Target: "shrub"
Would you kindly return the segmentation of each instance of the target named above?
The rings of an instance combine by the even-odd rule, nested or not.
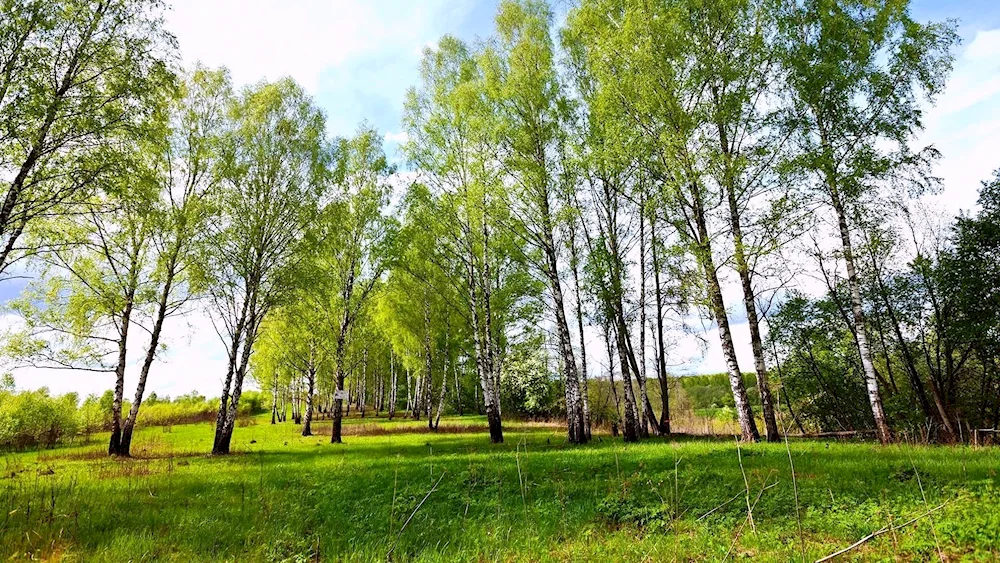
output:
[[[0,392],[0,446],[18,448],[41,445],[51,447],[60,439],[75,436],[79,428],[77,409],[78,396],[74,393],[53,397],[44,388],[37,391],[17,392],[5,391]]]
[[[88,434],[110,430],[113,394],[110,390],[101,395],[91,394],[81,404],[75,392],[53,398],[46,389],[17,392],[6,388],[0,391],[0,447],[21,449],[36,446],[52,447],[58,441],[73,437],[80,433]],[[138,413],[137,427],[164,426],[214,421],[218,411],[218,399],[208,399],[193,392],[171,400],[150,395],[150,400],[144,402]],[[264,401],[260,392],[248,391],[241,396],[239,415],[243,420],[264,411]],[[122,404],[122,416],[126,417],[131,406],[128,402]]]

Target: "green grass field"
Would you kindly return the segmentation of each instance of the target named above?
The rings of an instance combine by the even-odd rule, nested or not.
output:
[[[604,435],[586,447],[566,446],[558,427],[507,423],[504,445],[489,445],[482,418],[444,419],[440,433],[426,433],[426,422],[351,420],[343,446],[328,444],[328,422],[314,424],[321,435],[303,439],[291,423],[272,426],[264,417],[236,430],[233,456],[210,458],[211,427],[207,424],[145,429],[137,437],[132,460],[108,460],[101,441],[41,451],[5,454],[0,469],[0,557],[77,561],[314,561],[544,561],[548,560],[709,561],[748,559],[767,561],[814,560],[851,544],[876,530],[922,518],[876,537],[846,555],[843,560],[996,560],[1000,555],[1000,452],[995,448],[896,446],[808,441],[789,444],[796,477],[794,486],[785,444],[743,445],[739,451],[733,440],[680,438],[625,445]]]

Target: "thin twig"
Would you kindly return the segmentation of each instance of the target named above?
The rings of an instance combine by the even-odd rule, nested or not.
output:
[[[438,480],[412,512],[398,532],[397,536],[387,554],[387,560],[391,560],[391,556],[403,532],[416,513],[433,492],[435,492],[446,473],[447,472],[443,470]]]
[[[749,493],[750,493],[749,486],[749,482],[743,464],[739,440],[737,437],[736,444],[739,464],[745,485],[745,495],[748,519],[750,525],[753,532],[756,533],[756,529],[753,516]]]
[[[793,488],[795,507],[795,512],[797,524],[800,554],[801,560],[805,561],[804,539],[801,518],[800,514],[799,499],[797,487],[797,481],[791,452],[788,439],[787,426],[787,420],[782,416],[783,435],[784,443],[789,463]]]
[[[519,461],[519,452],[520,444],[517,444],[515,457],[518,473],[520,494],[521,492],[522,503],[526,519],[528,514],[527,511],[525,493],[525,483],[522,477],[522,473]]]
[[[696,519],[696,521],[700,521],[726,506],[741,497],[745,493],[740,492],[730,499],[726,501],[704,514]],[[776,481],[776,482],[763,488],[761,492],[765,491],[778,485],[780,483]]]
[[[758,493],[751,507],[748,507],[748,516],[742,523],[724,559],[725,562],[732,553],[744,529],[747,522],[752,520],[752,510],[758,503],[761,498],[764,491],[778,484],[779,480],[773,484],[762,488]],[[771,474],[771,473],[770,472],[765,480],[765,485]]]
[[[901,524],[894,526],[890,526],[884,527],[864,537],[847,547],[817,560],[815,563],[822,563],[833,559],[850,551],[875,538],[886,533],[893,532],[909,525],[943,508],[948,503],[946,502],[915,517]]]
[[[729,500],[725,501],[721,504],[696,519],[697,522],[705,518],[729,504],[744,495],[744,492],[739,492]]]
[[[914,472],[922,498],[925,509],[928,507],[927,499],[919,473],[911,456],[907,453],[909,459],[913,468]],[[934,539],[938,555],[941,562],[944,563],[945,561],[936,532],[935,525],[933,517],[930,517],[930,520],[932,535]]]

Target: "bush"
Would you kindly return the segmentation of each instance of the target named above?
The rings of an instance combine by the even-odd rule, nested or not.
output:
[[[81,431],[88,434],[93,432],[97,432],[110,430],[111,422],[111,412],[113,401],[113,395],[110,390],[99,396],[92,394],[88,396],[77,410],[77,415],[79,422]]]
[[[505,362],[501,371],[501,402],[503,412],[525,417],[551,417],[565,412],[565,404],[561,402],[563,396],[561,392],[559,378],[550,372],[543,352],[544,348],[542,342],[535,339],[529,339],[527,343],[517,345]]]
[[[101,395],[91,394],[81,404],[75,392],[56,397],[50,396],[47,389],[17,392],[6,386],[0,393],[0,447],[21,449],[36,446],[52,447],[56,442],[78,435],[110,431],[113,394],[110,390]],[[139,411],[137,427],[164,426],[214,421],[218,411],[218,399],[210,399],[193,392],[176,397],[173,401],[150,394],[150,400],[144,402]],[[264,411],[264,401],[260,392],[248,391],[242,395],[239,407],[239,417],[246,418]],[[122,406],[122,417],[127,417],[131,405],[125,401]]]
[[[218,404],[214,401],[209,401],[202,398],[200,402],[190,401],[171,402],[159,401],[152,404],[143,404],[139,411],[137,426],[165,426],[209,421],[214,420],[218,410]]]
[[[244,391],[241,396],[239,408],[239,413],[242,415],[247,415],[260,414],[266,412],[265,401],[264,397],[261,392],[255,391]]]
[[[79,428],[77,408],[78,396],[74,392],[53,398],[44,387],[42,390],[17,393],[9,391],[0,391],[0,446],[18,448],[40,445],[50,447],[61,439],[75,436]]]

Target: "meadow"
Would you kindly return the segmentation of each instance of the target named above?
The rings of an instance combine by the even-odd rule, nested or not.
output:
[[[74,561],[520,561],[613,560],[634,561],[817,560],[882,529],[880,534],[843,555],[840,560],[901,560],[990,561],[1000,557],[1000,449],[987,448],[797,441],[791,443],[739,445],[726,438],[679,437],[628,444],[601,434],[589,446],[568,446],[559,427],[538,423],[507,423],[505,443],[490,446],[481,417],[443,419],[439,432],[428,433],[425,422],[349,418],[344,445],[330,445],[328,422],[315,423],[319,436],[301,437],[295,424],[270,425],[266,417],[255,417],[237,428],[232,456],[208,457],[212,433],[209,423],[143,429],[137,437],[132,459],[108,459],[101,435],[85,443],[4,455],[0,475],[0,554],[3,558]]]

